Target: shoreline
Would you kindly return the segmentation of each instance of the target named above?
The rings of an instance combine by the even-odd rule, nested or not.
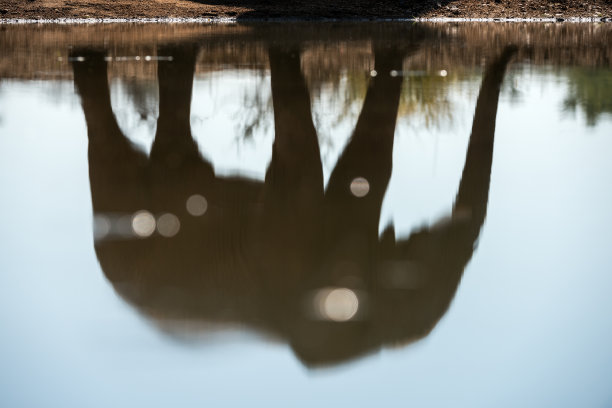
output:
[[[476,17],[470,18],[448,17],[387,18],[298,18],[287,17],[283,18],[246,18],[224,17],[198,17],[194,18],[184,17],[137,18],[113,18],[44,18],[38,19],[24,18],[0,19],[0,25],[39,24],[77,25],[84,24],[116,24],[120,23],[141,24],[191,24],[195,23],[206,24],[266,23],[310,22],[314,23],[363,22],[414,22],[437,23],[466,23],[470,22],[505,23],[612,23],[612,17],[569,17],[563,18],[559,17],[501,18]]]
[[[148,0],[0,0],[0,24],[52,22],[74,23],[85,22],[167,22],[171,23],[190,22],[203,23],[251,21],[255,22],[274,21],[408,21],[446,22],[465,21],[489,21],[550,22],[557,21],[612,22],[612,2],[608,0],[590,0],[583,2],[564,0],[344,0],[331,1],[325,0]]]

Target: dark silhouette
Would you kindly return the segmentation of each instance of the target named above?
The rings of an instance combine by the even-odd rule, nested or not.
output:
[[[192,43],[161,48],[158,55],[171,55],[173,60],[158,62],[159,118],[150,158],[134,149],[121,132],[112,113],[104,52],[82,51],[74,54],[86,57],[73,61],[75,85],[81,98],[88,129],[90,178],[94,214],[105,221],[105,231],[94,244],[103,271],[120,295],[153,321],[233,322],[286,339],[305,365],[330,364],[351,359],[389,344],[406,343],[426,336],[446,311],[454,295],[464,269],[472,255],[486,213],[498,98],[503,76],[514,49],[509,46],[486,68],[478,100],[464,169],[452,216],[446,223],[414,232],[408,239],[396,241],[392,226],[379,237],[378,229],[381,206],[391,174],[395,126],[403,77],[389,72],[401,71],[403,59],[418,49],[418,43],[402,48],[374,42],[375,70],[354,133],[336,165],[325,192],[318,141],[310,110],[310,97],[300,66],[300,46],[270,45],[269,52],[275,131],[272,159],[263,183],[242,178],[217,178],[210,163],[203,159],[191,135],[189,117],[196,48]],[[135,213],[143,209],[158,217],[158,228],[162,228],[162,214],[171,213],[180,221],[180,230],[153,232],[149,216],[144,218],[144,237],[128,236],[121,231],[122,215]],[[196,208],[188,210],[185,203],[196,194]]]
[[[289,18],[304,19],[347,19],[364,20],[376,18],[412,18],[422,16],[432,11],[442,9],[449,4],[451,0],[425,0],[413,1],[389,0],[374,3],[367,0],[358,0],[330,2],[322,0],[189,0],[195,3],[210,5],[238,7],[244,8],[246,11],[230,13],[230,16],[234,16],[240,21],[247,21],[257,19],[285,19]],[[459,15],[458,9],[451,14]]]

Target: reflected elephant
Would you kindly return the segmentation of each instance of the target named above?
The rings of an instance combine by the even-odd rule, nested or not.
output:
[[[414,232],[408,239],[396,240],[392,226],[379,235],[378,228],[382,203],[392,171],[392,151],[403,76],[388,73],[402,70],[403,60],[419,49],[418,40],[403,47],[373,42],[376,76],[372,76],[357,124],[324,189],[321,158],[310,106],[310,95],[300,67],[300,45],[269,45],[269,55],[275,131],[271,162],[263,182],[237,177],[217,177],[211,164],[202,157],[190,131],[190,110],[197,46],[190,43],[161,47],[157,54],[173,57],[158,62],[159,112],[155,137],[149,157],[133,147],[120,130],[111,107],[105,53],[86,49],[74,53],[85,58],[73,58],[74,81],[82,102],[89,140],[89,172],[94,215],[103,225],[103,234],[96,235],[95,248],[103,272],[119,294],[148,318],[166,328],[169,322],[234,323],[286,340],[303,363],[309,366],[340,363],[377,350],[386,345],[403,344],[425,337],[447,310],[473,251],[486,214],[500,84],[515,49],[507,47],[487,66],[478,98],[462,177],[451,217],[446,222]]]

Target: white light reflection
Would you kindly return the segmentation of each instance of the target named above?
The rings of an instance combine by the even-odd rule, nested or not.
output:
[[[167,213],[160,216],[157,221],[157,229],[160,235],[167,237],[173,237],[179,232],[180,228],[180,222],[177,216],[171,213]]]
[[[203,196],[198,194],[194,194],[187,199],[186,204],[187,211],[193,216],[202,216],[207,210],[208,205],[207,200]]]
[[[154,233],[156,226],[156,222],[154,216],[149,212],[145,210],[141,210],[134,214],[132,218],[131,224],[133,232],[137,235],[141,237],[148,237]]]
[[[350,190],[353,195],[359,198],[366,196],[368,193],[370,188],[369,183],[365,178],[361,177],[356,177],[358,178],[353,179],[350,185]]]
[[[337,322],[344,322],[353,319],[357,313],[359,308],[359,300],[356,293],[350,289],[346,288],[325,288],[318,291],[313,298],[313,306],[316,313],[317,317],[327,320],[331,320]]]
[[[99,240],[103,239],[110,233],[111,229],[111,223],[108,217],[104,215],[95,214],[93,218],[93,229],[94,239]]]
[[[444,77],[446,77],[448,73],[447,72],[446,70],[441,70],[438,72],[439,76]]]
[[[377,71],[375,70],[371,70],[370,72],[370,76],[372,77],[376,77],[377,75]]]

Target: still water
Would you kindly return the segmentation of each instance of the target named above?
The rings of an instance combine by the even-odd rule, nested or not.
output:
[[[612,407],[612,297],[612,159],[612,26],[604,24],[291,24],[235,25],[49,25],[0,27],[0,212],[3,226],[0,249],[0,406],[11,407],[257,406]]]

